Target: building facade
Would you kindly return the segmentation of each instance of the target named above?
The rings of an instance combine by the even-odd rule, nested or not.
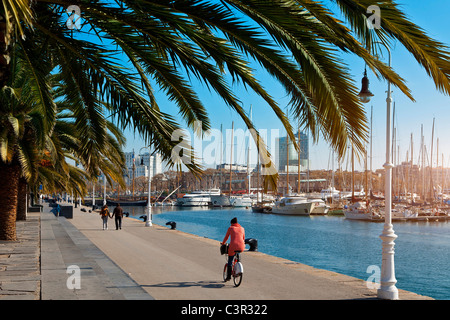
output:
[[[149,174],[149,164],[151,164],[151,172],[152,177],[158,174],[162,173],[161,154],[157,153],[151,156],[149,153],[146,153],[139,155],[133,152],[125,152],[125,159],[126,171],[124,172],[125,180],[128,184],[133,177],[133,168],[134,170],[134,176],[135,178],[143,176],[148,178]]]
[[[279,172],[286,172],[288,163],[289,163],[289,172],[298,172],[298,162],[299,160],[298,153],[295,148],[294,143],[291,139],[287,139],[287,137],[281,137],[276,139],[276,147],[275,162],[277,166]],[[309,151],[308,136],[300,131],[300,161],[301,171],[306,170],[308,167]],[[299,137],[297,132],[294,137],[296,138],[295,143],[298,144]]]

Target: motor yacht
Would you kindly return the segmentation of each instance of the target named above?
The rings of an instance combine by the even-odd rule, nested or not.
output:
[[[205,191],[197,190],[199,191],[194,191],[188,194],[185,194],[182,198],[178,198],[177,201],[177,205],[186,207],[189,206],[189,207],[196,206],[207,206],[211,204],[211,197],[216,195],[220,195],[220,189],[210,189],[209,191]]]
[[[279,201],[276,201],[272,209],[272,213],[278,214],[293,215],[310,215],[313,207],[314,203],[305,197],[295,196],[289,196],[281,198]]]

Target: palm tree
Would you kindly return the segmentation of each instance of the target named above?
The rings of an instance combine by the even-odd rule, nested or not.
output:
[[[0,86],[7,85],[10,74],[9,62],[14,60],[14,48],[19,47],[29,60],[28,67],[35,72],[41,61],[51,61],[61,75],[61,80],[67,84],[67,96],[79,99],[78,107],[84,105],[94,121],[101,101],[107,101],[109,110],[122,129],[131,126],[167,160],[172,160],[172,149],[180,143],[171,139],[173,131],[181,128],[174,116],[162,111],[153,90],[160,89],[179,107],[180,114],[187,126],[193,128],[196,121],[201,121],[200,135],[210,127],[208,112],[198,97],[191,78],[197,79],[219,95],[244,121],[250,130],[254,127],[229,83],[238,82],[260,95],[285,127],[293,141],[294,133],[283,110],[255,77],[250,63],[255,61],[282,85],[291,99],[290,107],[295,118],[311,132],[315,141],[322,135],[342,157],[350,142],[362,153],[367,134],[367,121],[361,104],[357,98],[358,91],[346,65],[340,60],[340,53],[348,52],[360,57],[377,76],[388,80],[410,98],[414,99],[403,79],[392,69],[376,58],[377,41],[388,42],[397,39],[415,58],[434,81],[437,88],[446,94],[450,93],[449,75],[450,67],[448,47],[432,39],[419,27],[407,19],[394,1],[350,0],[334,0],[346,20],[342,21],[322,2],[303,0],[294,1],[238,0],[209,1],[205,0],[118,0],[114,1],[54,0],[4,0],[0,13],[0,33],[5,36],[0,42]],[[66,28],[67,8],[74,4],[80,9],[82,29],[78,30]],[[380,29],[369,29],[367,7],[378,4],[382,13]],[[271,167],[270,156],[256,129],[252,133],[265,166]],[[45,101],[44,118],[49,125],[53,123],[52,105]],[[14,171],[17,160],[13,157],[0,165],[0,170]],[[200,168],[196,162],[185,163],[191,171],[199,172]],[[45,100],[45,87],[36,87]],[[187,144],[183,151],[190,151],[191,147]]]
[[[63,85],[59,81],[59,74],[49,75],[50,66],[45,69],[42,65],[31,70],[25,67],[27,54],[19,51],[13,63],[9,86],[5,86],[0,92],[0,104],[3,108],[1,113],[0,156],[2,162],[10,167],[5,173],[10,174],[3,194],[12,193],[7,197],[0,197],[3,202],[2,208],[9,208],[0,215],[0,239],[15,240],[15,219],[26,219],[26,193],[27,184],[36,195],[38,185],[44,186],[44,191],[54,190],[65,191],[71,190],[82,197],[85,193],[86,189],[84,178],[97,178],[99,169],[110,179],[124,184],[121,173],[123,169],[125,160],[122,149],[126,139],[114,124],[102,117],[96,124],[95,130],[84,117],[79,121],[71,110],[73,102],[70,97],[62,97]],[[44,118],[45,101],[49,103],[55,111],[55,115]],[[81,162],[86,172],[69,164],[66,160],[70,159]],[[37,86],[45,88],[48,99],[42,97],[43,90],[38,90]],[[54,104],[53,99],[65,99]],[[98,136],[103,138],[98,142]]]
[[[356,96],[357,91],[345,64],[340,61],[337,50],[351,52],[361,57],[376,74],[389,80],[408,96],[413,98],[402,78],[371,54],[376,47],[375,40],[388,41],[396,38],[411,52],[434,80],[438,88],[449,94],[447,48],[429,37],[417,26],[407,19],[394,1],[370,1],[334,0],[350,25],[350,29],[322,3],[307,1],[267,1],[255,0],[201,1],[197,0],[157,1],[140,0],[136,1],[21,1],[5,1],[6,12],[10,14],[12,23],[5,25],[5,32],[16,46],[40,43],[41,49],[48,52],[59,66],[64,77],[83,90],[89,84],[90,89],[82,97],[94,107],[97,90],[110,99],[112,109],[123,126],[133,125],[168,158],[173,145],[169,141],[170,130],[177,128],[173,117],[160,111],[155,97],[150,77],[179,105],[180,112],[190,127],[197,120],[201,121],[203,130],[210,128],[207,112],[186,77],[195,76],[216,91],[244,120],[249,128],[253,126],[232,91],[224,74],[226,69],[234,80],[240,81],[262,96],[287,128],[292,139],[293,133],[283,112],[254,77],[247,56],[257,61],[284,86],[290,96],[293,112],[310,130],[316,139],[321,132],[342,155],[350,138],[361,151],[367,130],[364,112]],[[79,31],[66,28],[67,8],[74,3],[80,8],[82,27]],[[367,24],[367,7],[377,4],[383,13],[380,29],[370,29]],[[127,59],[127,69],[122,68],[123,58]],[[26,33],[32,27],[33,37]],[[136,87],[136,82],[141,83],[143,88]],[[21,34],[26,36],[25,41],[20,38]]]

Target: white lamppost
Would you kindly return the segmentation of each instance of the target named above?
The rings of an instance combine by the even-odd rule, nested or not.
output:
[[[142,149],[148,149],[149,155],[148,177],[148,194],[147,213],[147,218],[144,226],[148,227],[152,226],[152,218],[151,199],[151,190],[152,170],[152,161],[150,152],[150,148],[149,146],[147,147],[142,147],[139,152],[140,154]],[[143,164],[143,158],[140,163]]]
[[[96,209],[95,208],[95,180],[91,181],[93,182],[92,197],[92,210]]]
[[[393,229],[392,220],[392,181],[391,174],[393,166],[390,158],[391,142],[391,104],[392,100],[391,95],[391,84],[388,80],[388,86],[386,102],[387,102],[386,125],[386,161],[383,166],[385,169],[385,221],[383,231],[380,237],[382,241],[382,261],[380,287],[377,292],[378,298],[385,299],[394,300],[398,299],[398,290],[395,285],[397,281],[395,277],[394,252],[394,241],[397,237]],[[363,103],[367,103],[373,95],[368,89],[369,82],[365,73],[362,83],[362,89],[359,95],[360,98]],[[391,53],[388,46],[381,42],[376,42],[385,45],[389,55],[389,67],[391,67]]]
[[[103,205],[104,207],[107,203],[106,198],[106,177],[105,173],[103,173],[104,187],[104,194]]]

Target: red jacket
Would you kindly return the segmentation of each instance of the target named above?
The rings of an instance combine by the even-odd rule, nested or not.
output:
[[[228,239],[229,236],[230,238],[230,243],[228,253],[229,256],[233,256],[235,253],[235,251],[244,251],[245,249],[245,232],[244,228],[237,223],[233,224],[229,227],[224,239],[222,243],[226,243]]]

